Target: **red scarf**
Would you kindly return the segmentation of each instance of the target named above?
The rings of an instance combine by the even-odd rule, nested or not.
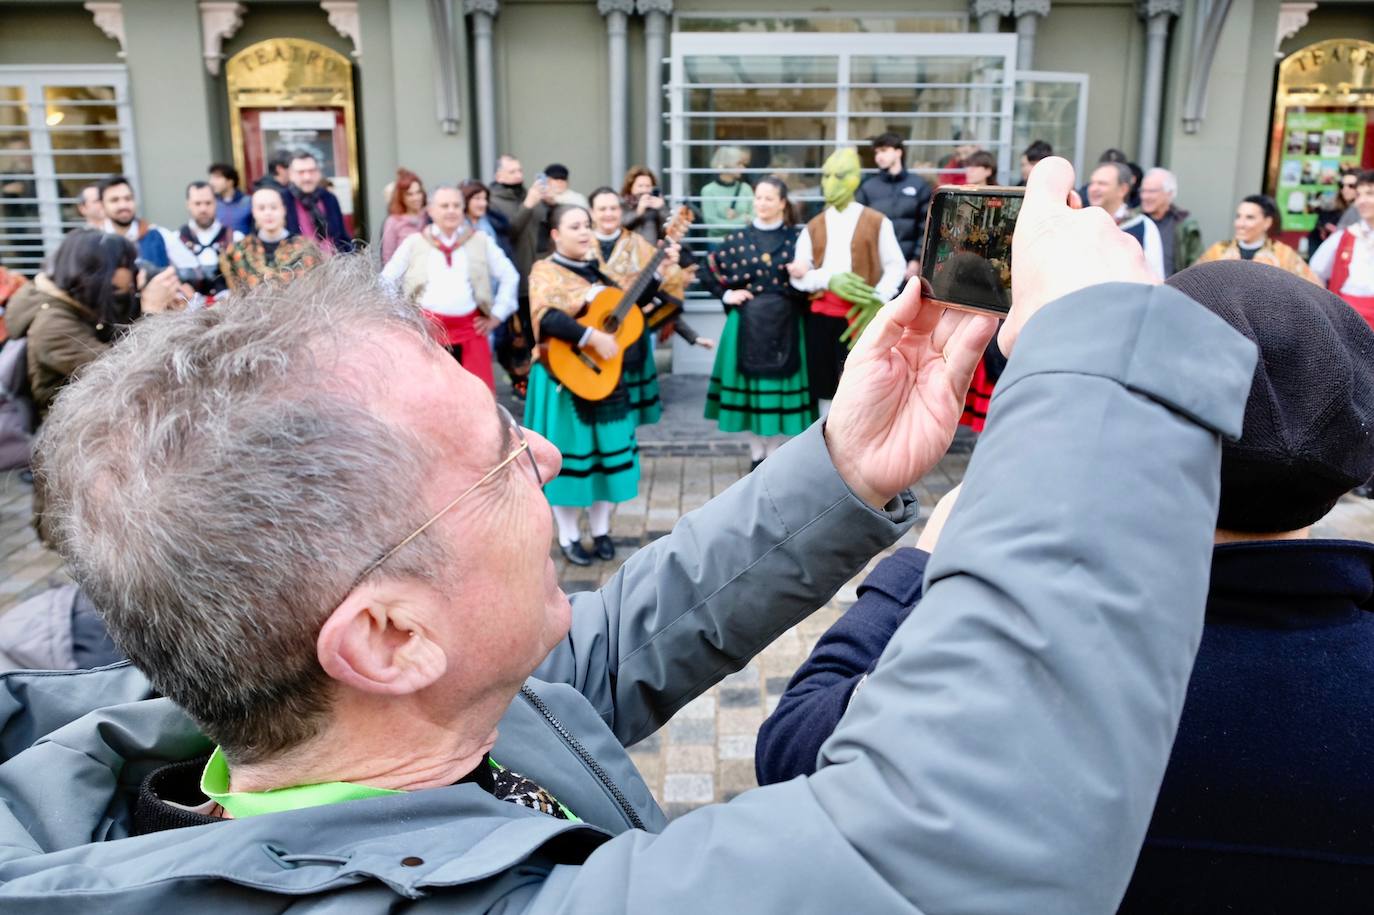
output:
[[[444,255],[447,268],[452,266],[452,255],[469,240],[472,234],[472,228],[470,223],[458,227],[454,243],[450,245],[444,244],[438,235],[438,229],[434,228],[424,233],[429,242]]]

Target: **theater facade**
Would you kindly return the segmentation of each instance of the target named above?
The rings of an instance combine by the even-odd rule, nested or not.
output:
[[[490,176],[499,152],[518,154],[530,175],[555,160],[569,166],[575,188],[617,184],[629,164],[648,164],[671,197],[695,203],[722,145],[744,148],[751,172],[779,172],[814,209],[821,163],[832,149],[891,130],[907,139],[909,164],[938,181],[941,161],[963,143],[994,151],[1002,179],[1016,180],[1020,149],[1044,138],[1082,170],[1106,147],[1120,147],[1143,166],[1164,164],[1179,174],[1182,196],[1210,241],[1227,235],[1235,201],[1260,189],[1277,195],[1293,232],[1320,201],[1329,165],[1374,160],[1374,15],[1367,0],[963,0],[864,0],[860,3],[799,5],[778,0],[253,0],[135,0],[0,2],[0,262],[31,272],[77,220],[73,202],[80,186],[116,170],[132,177],[144,216],[169,225],[183,221],[183,187],[213,161],[233,161],[250,182],[276,147],[313,149],[362,235],[376,238],[385,209],[382,189],[402,164],[432,183]],[[705,354],[682,351],[680,368],[693,368]],[[715,303],[698,302],[707,323]]]

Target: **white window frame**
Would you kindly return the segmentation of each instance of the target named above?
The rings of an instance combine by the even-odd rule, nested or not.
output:
[[[1079,86],[1078,101],[1078,115],[1075,130],[1075,156],[1073,163],[1076,175],[1083,176],[1087,114],[1089,94],[1089,75],[1085,73],[1022,70],[1015,73],[1015,81],[1018,86],[1022,83],[1044,82],[1049,83],[1075,83]],[[1018,156],[1024,150],[1016,150]]]
[[[1016,74],[1016,35],[1009,33],[912,33],[890,34],[852,33],[739,33],[675,32],[672,36],[668,115],[668,153],[671,195],[676,199],[686,199],[687,148],[707,142],[688,140],[688,121],[696,113],[685,111],[685,92],[699,85],[686,83],[685,58],[697,56],[802,56],[838,58],[834,139],[805,141],[807,146],[830,143],[837,147],[857,142],[848,136],[851,57],[862,56],[1003,57],[1001,111],[988,114],[998,120],[996,138],[987,144],[996,147],[1000,172],[1006,173],[1013,159],[1011,146]]]
[[[123,163],[123,173],[130,181],[137,195],[141,196],[126,67],[103,65],[78,65],[51,67],[0,65],[0,86],[21,86],[24,90],[24,106],[27,112],[24,128],[29,131],[33,173],[42,239],[45,258],[55,252],[67,230],[75,224],[62,222],[61,205],[73,199],[59,196],[51,137],[54,130],[46,125],[43,87],[108,85],[115,89],[114,99],[120,142],[119,149],[99,150],[101,155],[119,155]],[[56,154],[66,156],[80,150],[58,150]],[[88,177],[82,174],[65,174],[60,177]],[[5,225],[0,221],[0,234],[5,234]],[[90,175],[93,182],[105,175]]]

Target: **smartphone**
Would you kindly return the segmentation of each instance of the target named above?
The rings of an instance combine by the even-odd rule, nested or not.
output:
[[[1024,198],[1024,188],[991,186],[979,187],[944,185],[934,191],[929,209],[921,262],[922,277],[928,282],[934,300],[948,307],[1006,317],[1012,305],[1011,285],[1012,241],[1016,220]]]
[[[652,187],[649,192],[649,196],[654,197],[660,197],[661,195],[660,189],[657,187]]]

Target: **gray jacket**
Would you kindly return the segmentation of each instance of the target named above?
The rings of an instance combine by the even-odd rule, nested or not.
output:
[[[1168,756],[1201,626],[1217,500],[1220,432],[1237,435],[1254,367],[1254,347],[1205,310],[1168,287],[1121,286],[1096,288],[1058,301],[1027,326],[998,391],[987,433],[970,465],[963,497],[931,562],[922,610],[902,627],[823,751],[819,772],[666,822],[621,746],[638,740],[816,606],[913,520],[910,498],[879,514],[853,498],[830,464],[818,425],[629,562],[603,590],[574,599],[574,629],[507,711],[493,757],[545,785],[584,821],[564,822],[497,800],[468,784],[127,838],[134,789],[153,767],[207,752],[210,744],[169,700],[145,700],[146,682],[129,666],[74,674],[8,674],[0,688],[0,906],[32,913],[103,911],[350,912],[418,910],[587,913],[720,911],[1066,913],[1112,911],[1130,876]]]

